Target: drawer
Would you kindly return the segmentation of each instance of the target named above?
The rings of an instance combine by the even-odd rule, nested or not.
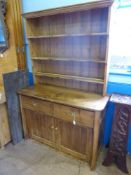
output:
[[[57,118],[62,119],[66,121],[69,121],[73,123],[73,120],[75,120],[77,125],[77,122],[80,123],[81,123],[87,126],[92,128],[93,127],[94,117],[94,112],[83,110],[75,108],[68,106],[56,104],[54,104],[53,116]]]
[[[54,104],[53,116],[64,120],[73,122],[75,116],[76,121],[77,120],[78,122],[79,114],[79,109],[77,109],[72,107],[56,104]]]
[[[52,110],[53,112],[52,108],[53,110],[52,105],[53,107],[52,103],[45,101],[30,97],[22,96],[21,100],[22,98],[22,105],[25,109],[26,108],[30,109],[34,111],[43,112],[43,114],[49,115],[52,116]]]
[[[95,112],[84,110],[80,110],[80,119],[81,123],[85,123],[88,127],[93,128],[94,122],[94,120]]]

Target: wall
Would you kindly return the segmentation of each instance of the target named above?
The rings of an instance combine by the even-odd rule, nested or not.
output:
[[[3,91],[3,79],[2,74],[4,73],[11,72],[17,70],[17,58],[15,44],[14,35],[13,26],[12,17],[13,9],[11,7],[11,0],[7,0],[7,9],[6,22],[8,27],[9,33],[9,49],[3,54],[3,58],[0,58],[0,96],[4,97],[2,98],[0,98],[0,145],[3,146],[9,142],[10,140],[10,133],[9,129],[7,113],[6,109],[5,98]]]
[[[8,0],[7,3],[8,4],[7,11],[6,19],[8,28],[9,30],[9,48],[5,53],[4,51],[3,58],[0,58],[0,86],[3,86],[2,74],[5,73],[17,70],[17,58],[15,46],[14,34],[13,27],[12,22],[13,24],[12,20],[11,16],[12,16],[13,9],[11,9],[11,0]]]
[[[22,0],[23,8],[23,13],[31,12],[34,11],[43,10],[47,9],[60,7],[65,6],[76,4],[84,3],[89,2],[95,1],[93,0],[60,0],[62,1],[58,0],[47,0],[49,1],[41,0],[36,1],[28,0]],[[98,0],[94,0],[96,1]]]

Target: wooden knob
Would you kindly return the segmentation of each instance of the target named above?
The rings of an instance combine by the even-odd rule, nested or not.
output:
[[[74,119],[73,121],[73,125],[76,125],[76,121]]]
[[[34,103],[33,102],[33,106],[36,106],[38,104]]]
[[[55,129],[56,130],[58,130],[57,126]]]
[[[73,112],[70,114],[74,117],[77,115],[75,114],[77,113]]]
[[[54,129],[54,126],[51,126],[51,129]]]

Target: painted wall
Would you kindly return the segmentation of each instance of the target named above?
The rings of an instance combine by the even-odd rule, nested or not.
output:
[[[34,1],[32,0],[22,0],[23,8],[23,12],[25,13],[34,11],[43,10],[47,9],[60,7],[65,6],[76,4],[90,2],[95,1],[93,0],[47,0],[49,1],[43,0]],[[94,0],[96,1],[98,0]]]
[[[95,0],[61,0],[63,1],[57,0],[47,0],[49,1],[41,0],[37,1],[29,0],[22,0],[23,9],[23,13],[24,13],[41,10],[46,9],[54,8],[59,7],[76,4],[80,3],[84,3],[93,1]],[[109,76],[108,88],[107,90],[108,94],[110,94],[114,92],[120,93],[129,94],[131,93],[130,88],[131,90],[131,86],[126,84],[122,84],[117,82],[118,83],[114,82],[118,79],[119,79],[119,76],[115,77],[113,76]],[[113,116],[114,110],[114,104],[110,103],[108,103],[106,115],[105,120],[105,126],[104,139],[104,143],[107,144],[108,144],[110,136],[111,129]],[[33,83],[32,78],[32,76],[31,71],[32,71],[29,51],[28,42],[25,35],[25,40],[27,55],[27,60],[28,68],[30,72],[30,80],[31,84]],[[130,133],[128,141],[128,152],[130,152],[131,154],[131,130],[130,128]],[[115,81],[112,80],[114,79]]]

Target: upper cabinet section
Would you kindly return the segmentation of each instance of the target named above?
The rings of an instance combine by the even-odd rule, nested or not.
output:
[[[110,11],[110,6],[113,2],[105,0],[91,3],[82,4],[65,7],[37,12],[25,14],[26,20],[27,36],[29,40],[30,49],[30,53],[32,61],[35,83],[46,85],[60,86],[79,90],[94,93],[105,94],[106,88],[107,76],[107,63],[108,43]]]

